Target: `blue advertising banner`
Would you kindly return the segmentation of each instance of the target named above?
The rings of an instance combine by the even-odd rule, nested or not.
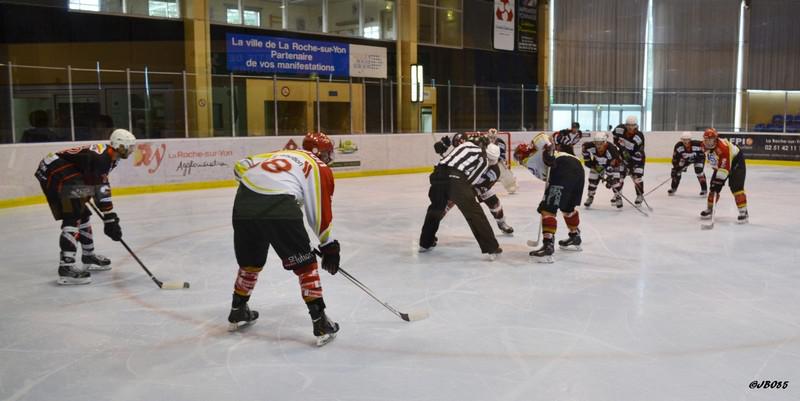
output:
[[[306,40],[289,38],[226,33],[227,65],[229,71],[276,73],[319,74],[326,75],[349,76],[349,45],[342,43]]]

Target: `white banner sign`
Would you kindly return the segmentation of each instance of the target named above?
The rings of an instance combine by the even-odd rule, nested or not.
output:
[[[387,78],[387,51],[385,47],[379,47],[350,44],[349,65],[350,75],[354,77],[383,78]]]
[[[514,0],[494,0],[494,48],[497,49],[514,51],[515,27],[516,18],[515,11],[515,5]]]

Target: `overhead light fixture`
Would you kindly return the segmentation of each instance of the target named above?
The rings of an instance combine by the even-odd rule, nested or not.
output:
[[[411,103],[418,103],[423,101],[423,66],[419,64],[411,64]]]

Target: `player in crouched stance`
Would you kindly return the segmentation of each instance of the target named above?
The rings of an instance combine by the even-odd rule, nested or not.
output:
[[[695,173],[701,188],[700,196],[705,196],[707,193],[707,188],[706,177],[704,172],[705,156],[703,142],[698,140],[692,140],[691,133],[686,132],[681,135],[681,139],[674,147],[672,160],[671,181],[671,187],[668,191],[668,196],[673,196],[677,190],[681,179],[682,173],[686,171],[689,165],[693,165]]]
[[[544,197],[537,209],[541,216],[541,224],[543,235],[543,243],[540,249],[532,251],[530,255],[539,258],[538,263],[553,263],[554,241],[557,226],[556,214],[559,209],[569,230],[569,238],[559,241],[559,245],[562,249],[580,251],[581,240],[579,226],[580,221],[577,207],[580,203],[583,192],[585,176],[582,166],[578,158],[570,154],[554,151],[554,147],[549,137],[543,133],[539,133],[532,141],[530,145],[522,144],[517,147],[514,154],[515,159],[526,166],[533,175],[546,182]]]
[[[304,225],[302,206],[309,224],[319,238],[323,269],[333,275],[339,271],[340,245],[331,235],[332,213],[331,201],[334,189],[333,173],[327,164],[332,160],[333,146],[329,138],[323,133],[308,133],[303,140],[303,150],[284,150],[251,156],[236,163],[234,173],[240,184],[234,202],[233,210],[234,248],[239,268],[232,298],[232,306],[228,319],[231,331],[255,321],[259,316],[258,312],[250,310],[247,303],[256,284],[258,277],[266,262],[270,244],[282,260],[284,269],[290,270],[298,276],[302,295],[311,317],[318,347],[334,339],[340,327],[326,316],[317,261]]]
[[[120,241],[122,235],[119,219],[113,209],[110,184],[107,176],[117,165],[120,159],[126,159],[132,154],[135,143],[135,136],[122,128],[112,132],[108,144],[96,144],[68,149],[58,152],[49,154],[40,162],[35,175],[47,200],[54,218],[61,221],[61,234],[59,240],[60,258],[57,283],[61,285],[73,285],[88,284],[92,281],[90,271],[101,271],[111,269],[111,262],[108,258],[94,253],[94,248],[92,228],[90,223],[91,211],[86,205],[91,200],[104,214],[104,233],[115,241]],[[81,265],[77,265],[77,247],[79,241],[82,249]]]
[[[721,190],[727,180],[739,211],[738,220],[739,224],[747,223],[749,219],[746,194],[744,188],[746,173],[744,153],[735,145],[725,139],[721,139],[714,128],[709,128],[704,131],[703,139],[704,145],[708,152],[708,161],[713,170],[709,194],[707,200],[707,207],[701,214],[701,219],[711,219],[712,212],[719,198]]]

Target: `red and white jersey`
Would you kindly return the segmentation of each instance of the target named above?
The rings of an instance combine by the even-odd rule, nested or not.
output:
[[[708,160],[711,167],[715,170],[717,179],[726,179],[732,167],[733,160],[740,152],[739,148],[726,139],[718,138],[717,140],[716,147],[708,152]]]
[[[234,171],[237,180],[251,190],[264,195],[272,195],[285,194],[293,195],[298,202],[304,204],[306,219],[320,240],[321,246],[331,242],[332,218],[332,197],[334,190],[334,180],[331,168],[310,152],[303,150],[282,150],[278,151],[251,156],[236,163]]]

